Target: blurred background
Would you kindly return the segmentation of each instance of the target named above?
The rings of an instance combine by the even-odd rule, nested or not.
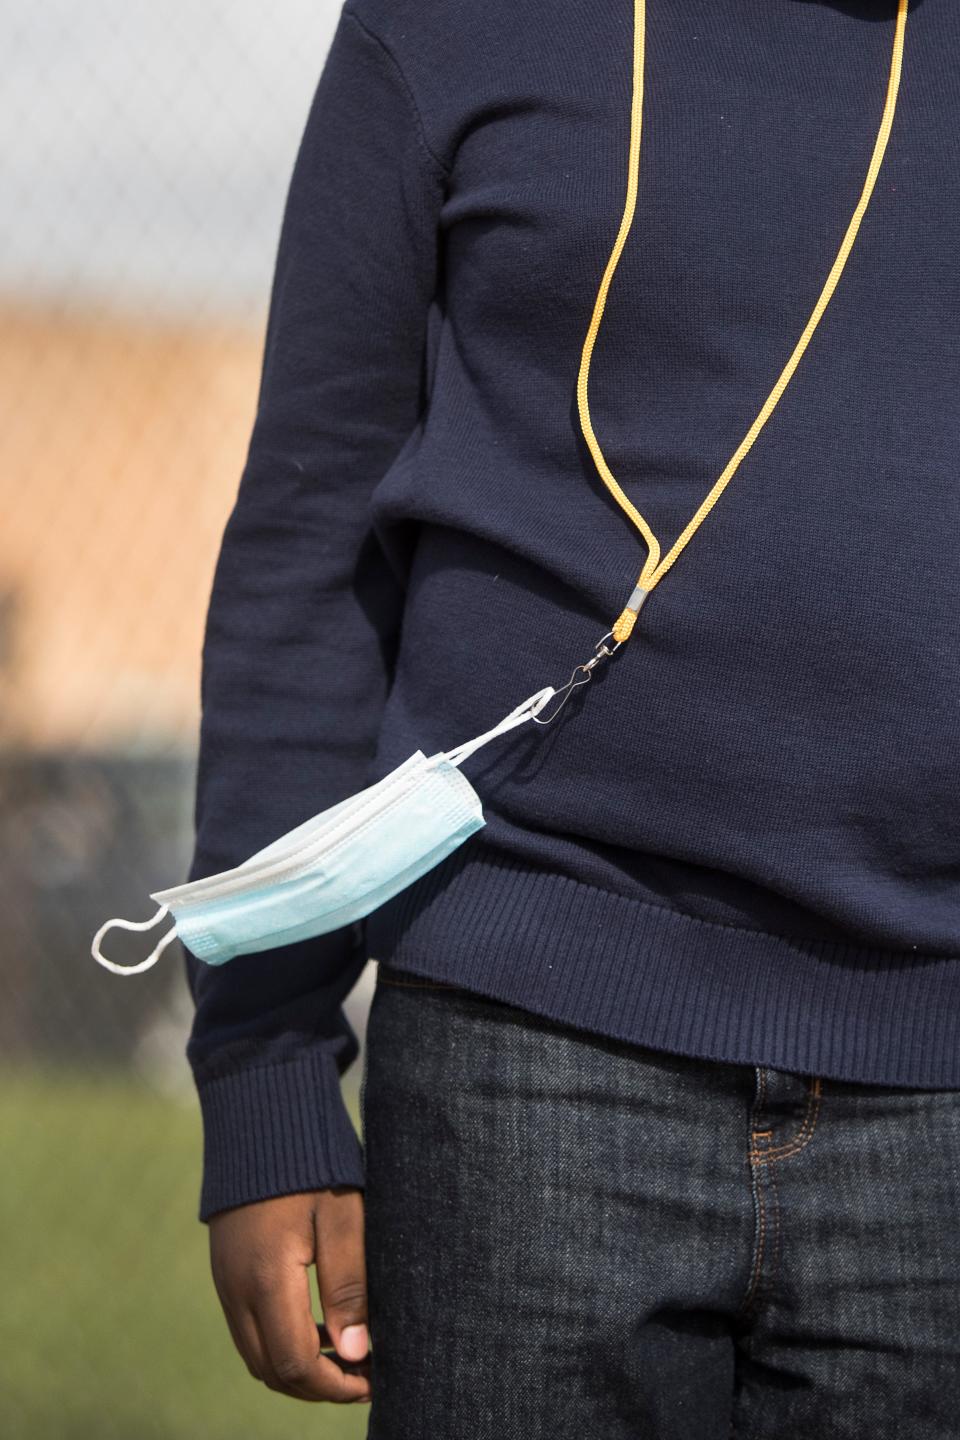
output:
[[[191,1012],[179,956],[133,981],[107,975],[89,956],[90,936],[107,916],[148,917],[149,891],[182,881],[189,862],[202,626],[220,535],[237,488],[252,425],[272,271],[287,182],[339,10],[339,0],[274,0],[269,11],[248,1],[47,0],[35,6],[1,0],[6,75],[0,90],[0,232],[0,803],[2,935],[0,939],[0,1429],[5,1440],[237,1440],[309,1432],[336,1437],[364,1434],[367,1408],[309,1407],[270,1393],[250,1379],[229,1338],[208,1273],[206,1229],[197,1220],[201,1142],[198,1111],[183,1051]],[[351,996],[350,1017],[362,1037],[370,974]],[[347,1076],[346,1091],[356,1120],[359,1060]]]

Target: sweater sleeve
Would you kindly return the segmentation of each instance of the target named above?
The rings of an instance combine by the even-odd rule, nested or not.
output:
[[[369,494],[418,423],[425,401],[425,353],[429,306],[434,293],[443,170],[426,145],[414,99],[390,52],[345,5],[313,96],[288,188],[276,254],[255,418],[236,499],[223,534],[206,618],[201,685],[202,712],[191,880],[232,866],[271,840],[366,784],[389,683],[402,605],[402,580],[391,571],[368,522]],[[205,1146],[200,1220],[226,1208],[286,1193],[363,1182],[363,1152],[341,1098],[340,1077],[359,1050],[341,1005],[365,964],[363,923],[316,939],[209,967],[183,951],[195,1010],[187,1051],[201,1102]]]

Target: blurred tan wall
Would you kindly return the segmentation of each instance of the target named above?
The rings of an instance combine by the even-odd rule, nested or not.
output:
[[[200,328],[97,313],[89,316],[6,304],[0,321],[0,743],[37,749],[148,750],[195,743],[199,709],[199,672],[203,619],[220,535],[239,481],[253,417],[261,354],[262,334],[205,320]]]

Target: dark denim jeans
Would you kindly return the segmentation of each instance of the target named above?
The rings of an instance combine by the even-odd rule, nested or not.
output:
[[[367,1170],[366,1215],[374,1396],[368,1434],[374,1440],[766,1440],[941,1440],[960,1438],[960,1093],[887,1088],[673,1055],[590,1036],[453,987],[381,967],[369,1022],[361,1093]]]

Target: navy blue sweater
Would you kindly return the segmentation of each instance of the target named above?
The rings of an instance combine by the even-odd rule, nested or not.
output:
[[[201,1215],[271,1195],[363,1180],[362,1152],[341,1101],[339,1077],[357,1050],[340,1006],[368,957],[467,986],[575,1026],[676,1052],[897,1086],[960,1087],[960,653],[956,633],[960,602],[960,9],[953,0],[913,0],[897,116],[877,187],[835,297],[779,406],[705,524],[647,601],[633,637],[547,728],[526,725],[464,763],[489,823],[437,869],[362,922],[334,935],[209,969],[186,956],[197,1012],[188,1050],[204,1108],[206,1158]],[[640,537],[601,484],[579,429],[574,391],[581,346],[623,207],[629,122],[633,0],[347,0],[306,121],[280,231],[255,424],[216,571],[206,631],[194,878],[229,866],[422,749],[429,754],[480,733],[541,685],[561,685],[617,616],[645,559]],[[887,89],[895,0],[649,0],[638,211],[611,293],[590,376],[593,421],[613,473],[665,542],[673,542],[742,439],[807,323],[862,188]]]

